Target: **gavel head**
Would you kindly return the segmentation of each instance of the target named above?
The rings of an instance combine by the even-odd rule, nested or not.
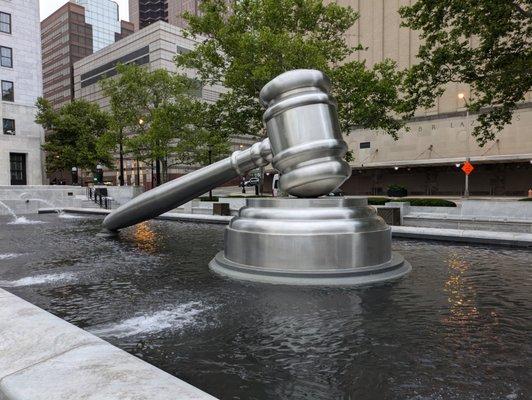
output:
[[[340,186],[351,174],[351,168],[343,158],[347,151],[347,146],[342,138],[338,120],[336,103],[330,94],[330,81],[326,75],[316,70],[293,70],[280,75],[264,86],[260,93],[261,103],[267,108],[264,114],[264,121],[271,146],[273,157],[272,164],[280,173],[280,188],[289,194],[299,197],[316,197],[330,193]]]

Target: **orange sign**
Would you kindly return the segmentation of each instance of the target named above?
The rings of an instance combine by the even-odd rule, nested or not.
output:
[[[467,175],[469,175],[474,169],[473,165],[468,161],[466,161],[462,167],[462,171]]]

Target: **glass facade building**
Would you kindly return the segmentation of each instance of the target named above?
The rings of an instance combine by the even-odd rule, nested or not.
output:
[[[121,31],[121,26],[119,18],[119,8],[118,4],[111,0],[75,0],[75,2],[85,8],[85,18],[87,23],[92,25],[93,43],[93,51],[95,52],[115,42],[117,35],[120,35]]]

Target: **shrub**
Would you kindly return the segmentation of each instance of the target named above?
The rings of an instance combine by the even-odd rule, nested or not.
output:
[[[528,198],[523,198],[518,201],[532,201],[532,197],[526,197]]]
[[[371,205],[383,205],[387,202],[393,201],[393,199],[391,199],[383,197],[378,197],[374,198],[368,198],[368,204]]]
[[[409,194],[406,188],[402,186],[398,185],[390,185],[387,191],[387,195],[391,197],[405,197]]]
[[[218,202],[219,201],[219,197],[217,196],[212,196],[212,200],[210,200],[208,196],[204,197],[199,197],[199,200],[203,202],[208,202],[210,201],[214,202]]]
[[[421,198],[413,198],[409,199],[401,199],[396,201],[409,202],[411,206],[415,206],[436,207],[457,207],[456,203],[443,199]]]
[[[230,195],[225,197],[232,198],[267,198],[272,196],[258,195],[247,195],[241,194],[243,195]]]
[[[375,198],[368,198],[368,205],[383,205],[388,202],[394,202],[392,201],[401,202],[409,202],[411,206],[419,206],[442,207],[456,207],[456,203],[446,200],[442,199],[422,198],[408,198],[394,199],[382,197]]]

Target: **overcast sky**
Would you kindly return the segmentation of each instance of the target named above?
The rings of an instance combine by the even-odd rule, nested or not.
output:
[[[40,0],[40,15],[42,20],[48,16],[56,10],[61,6],[68,2],[67,0]],[[114,0],[119,4],[120,12],[120,19],[124,20],[128,20],[128,0]]]

